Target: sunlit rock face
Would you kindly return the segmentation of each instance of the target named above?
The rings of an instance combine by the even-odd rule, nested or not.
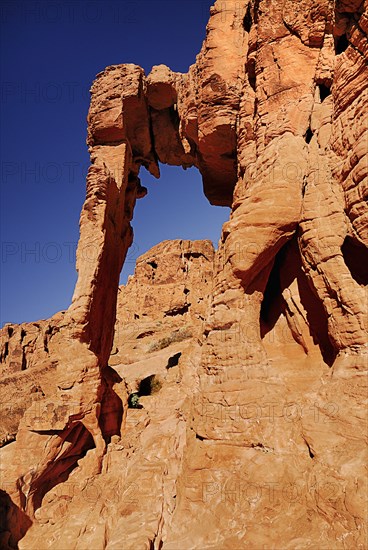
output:
[[[92,87],[87,131],[91,163],[87,178],[87,194],[81,215],[77,260],[78,280],[70,308],[49,320],[2,328],[0,356],[1,375],[0,466],[1,548],[149,549],[302,548],[367,549],[366,401],[367,393],[367,130],[367,2],[301,0],[218,1],[213,5],[202,50],[187,74],[179,74],[160,64],[148,76],[136,65],[111,66],[98,75]],[[186,167],[197,166],[202,174],[204,193],[212,204],[232,207],[216,252],[209,241],[165,241],[141,256],[127,285],[119,288],[119,274],[133,237],[131,222],[136,201],[148,194],[138,178],[141,165],[159,178],[159,162]]]

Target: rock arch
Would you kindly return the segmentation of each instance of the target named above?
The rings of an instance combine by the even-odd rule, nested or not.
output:
[[[343,444],[338,428],[324,431],[324,438],[340,449],[332,469],[329,454],[318,439],[316,427],[303,418],[296,436],[279,411],[274,425],[257,416],[259,428],[244,423],[243,409],[230,425],[214,414],[203,416],[203,411],[218,411],[220,406],[237,406],[250,397],[280,404],[288,384],[295,384],[293,369],[282,368],[276,349],[262,343],[260,321],[263,296],[278,253],[292,239],[309,285],[324,312],[329,340],[334,351],[333,380],[328,366],[309,360],[310,372],[302,378],[301,393],[309,391],[319,401],[318,410],[328,418],[322,404],[332,402],[335,391],[342,391],[341,409],[348,423],[349,407],[343,390],[344,378],[351,377],[357,389],[366,365],[366,295],[363,286],[354,278],[341,252],[348,236],[353,242],[367,245],[364,182],[366,178],[366,129],[363,115],[366,104],[366,14],[357,2],[305,2],[287,1],[283,6],[276,0],[256,2],[226,0],[213,6],[205,42],[196,62],[184,76],[163,66],[155,67],[147,77],[138,65],[113,65],[98,75],[92,87],[88,126],[88,144],[92,161],[87,178],[87,193],[80,220],[80,238],[77,255],[78,279],[71,306],[60,321],[51,345],[59,349],[53,389],[38,403],[41,413],[32,406],[21,422],[16,446],[31,449],[17,464],[18,480],[37,463],[42,470],[57,455],[38,460],[51,429],[61,437],[74,423],[81,422],[95,439],[87,455],[91,473],[99,472],[105,447],[99,414],[107,383],[103,375],[112,346],[119,275],[132,238],[131,219],[136,200],[145,194],[138,175],[142,165],[158,178],[158,160],[169,164],[198,167],[203,177],[204,192],[211,203],[232,206],[232,214],[223,231],[221,245],[215,259],[213,293],[202,336],[202,358],[198,369],[199,389],[193,398],[183,470],[196,476],[205,463],[208,473],[218,464],[240,469],[246,460],[250,480],[262,484],[261,471],[266,472],[274,455],[273,470],[282,474],[284,454],[291,453],[290,441],[296,442],[299,464],[289,466],[295,476],[304,468],[313,476],[328,471],[336,483],[335,471],[344,463],[343,456],[352,461],[353,443]],[[303,318],[296,280],[293,287],[284,271],[286,318],[308,356],[308,338],[301,337],[297,317]],[[192,547],[194,541],[182,529],[180,515],[174,517],[167,539]],[[334,517],[325,498],[321,513],[311,506],[318,517],[313,537],[324,530],[324,516]],[[200,534],[207,508],[189,500]],[[354,503],[354,515],[342,507],[338,508],[347,525],[357,526]],[[334,38],[347,32],[343,51],[336,56]],[[235,544],[231,528],[226,526],[222,540]],[[59,416],[50,418],[46,412],[63,404]],[[332,90],[322,102],[320,83]],[[359,419],[349,419],[352,431],[359,429]],[[347,8],[356,15],[343,25]],[[185,479],[180,478],[177,485],[185,495]],[[309,537],[310,524],[306,521],[302,536]],[[260,543],[255,531],[246,542]],[[270,546],[280,544],[276,534],[271,536]],[[352,131],[344,131],[352,119],[356,122]],[[330,531],[325,544],[337,540]],[[16,487],[8,493],[17,502]],[[297,529],[287,542],[294,545]],[[350,496],[356,489],[350,478]],[[276,517],[280,510],[273,509],[270,514]],[[127,399],[122,388],[120,401]],[[254,512],[255,524],[261,517]],[[308,440],[316,438],[315,448]],[[317,384],[324,375],[324,385]]]

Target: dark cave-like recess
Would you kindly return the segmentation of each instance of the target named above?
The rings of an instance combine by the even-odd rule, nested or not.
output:
[[[327,317],[321,302],[315,294],[302,268],[302,263],[296,237],[295,237],[285,244],[276,255],[274,262],[265,290],[260,312],[261,337],[264,338],[268,332],[272,330],[280,316],[285,310],[286,304],[282,293],[296,278],[301,303],[306,312],[308,326],[310,334],[315,344],[319,346],[322,357],[325,363],[331,367],[336,357],[336,353],[330,341],[328,334]]]
[[[346,34],[344,34],[339,37],[335,37],[335,51],[336,55],[340,55],[341,54],[346,50],[349,45],[349,42]]]
[[[341,249],[345,263],[355,281],[361,285],[368,285],[368,249],[364,245],[348,236],[345,239]]]

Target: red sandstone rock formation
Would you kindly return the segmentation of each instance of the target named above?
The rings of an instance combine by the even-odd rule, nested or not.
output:
[[[300,548],[367,548],[367,482],[365,449],[367,380],[367,143],[367,1],[228,1],[214,4],[202,50],[186,76],[158,66],[147,77],[137,65],[109,66],[93,83],[88,122],[88,141],[91,157],[77,259],[78,281],[69,311],[46,323],[30,338],[26,327],[5,327],[1,357],[10,397],[18,404],[23,379],[28,398],[13,419],[2,426],[4,440],[17,439],[1,449],[1,504],[7,515],[1,543],[9,548],[74,548]],[[132,238],[131,221],[136,200],[147,194],[138,177],[141,165],[159,177],[158,161],[185,166],[197,165],[202,174],[205,193],[211,203],[233,208],[215,255],[209,243],[166,242],[139,259],[135,276],[117,298],[119,273]]]

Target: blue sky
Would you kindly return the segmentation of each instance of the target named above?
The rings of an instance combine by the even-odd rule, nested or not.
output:
[[[148,73],[153,65],[164,63],[176,71],[185,72],[194,61],[204,38],[211,0],[103,1],[14,0],[1,3],[1,87],[0,91],[1,125],[1,272],[0,289],[1,301],[0,322],[23,322],[45,318],[69,306],[76,278],[75,249],[79,232],[79,216],[85,193],[85,177],[89,162],[86,144],[86,118],[89,102],[89,88],[96,74],[110,64],[137,63]],[[135,258],[162,240],[176,238],[198,239],[207,238],[218,241],[222,224],[230,214],[227,208],[211,207],[203,195],[200,175],[195,168],[186,171],[175,167],[161,166],[161,180],[155,180],[142,168],[141,173],[142,184],[148,187],[148,196],[137,203],[133,221],[135,240],[122,273],[121,282],[133,271]]]

